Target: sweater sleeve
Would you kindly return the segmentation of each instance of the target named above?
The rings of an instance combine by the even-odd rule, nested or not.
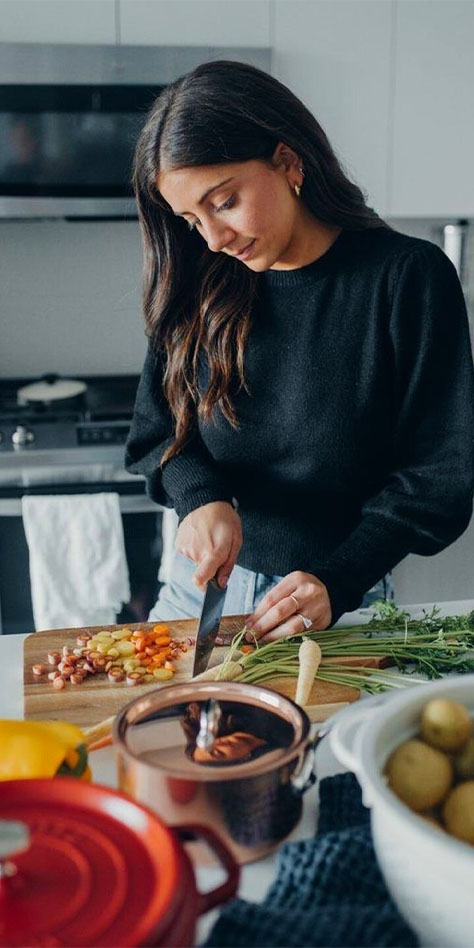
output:
[[[161,460],[165,451],[174,439],[172,414],[163,393],[160,361],[149,347],[138,388],[131,426],[125,449],[125,468],[129,473],[145,475],[147,482],[147,492],[151,499],[162,505],[175,508],[180,521],[190,512],[200,506],[215,501],[227,501],[232,504],[232,492],[221,473],[217,464],[205,446],[197,429],[179,454],[174,456],[161,467]]]
[[[332,605],[332,623],[344,612],[357,608],[367,590],[410,553],[431,556],[444,549],[464,532],[471,518],[474,486],[474,387],[472,354],[465,303],[455,268],[440,248],[427,243],[425,247],[414,250],[403,261],[393,290],[390,326],[396,405],[396,423],[393,435],[391,468],[380,490],[363,503],[360,522],[315,573],[326,585]]]

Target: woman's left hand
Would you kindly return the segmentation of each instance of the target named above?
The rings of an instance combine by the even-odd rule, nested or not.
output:
[[[250,642],[254,636],[265,643],[293,635],[299,635],[306,630],[301,616],[310,619],[314,630],[324,630],[330,625],[332,616],[331,605],[326,587],[315,575],[296,570],[286,576],[265,595],[253,613],[249,616],[246,624],[251,627],[251,635],[247,636]]]

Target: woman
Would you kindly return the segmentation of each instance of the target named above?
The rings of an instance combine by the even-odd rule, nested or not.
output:
[[[163,619],[198,615],[205,584],[214,576],[227,588],[226,613],[246,613],[255,635],[267,641],[311,627],[325,629],[364,598],[409,552],[432,556],[454,541],[467,528],[473,508],[473,370],[465,305],[455,269],[437,245],[393,231],[366,203],[361,190],[348,179],[316,119],[283,84],[247,64],[222,61],[205,64],[167,88],[153,107],[137,146],[134,181],[144,245],[144,302],[149,348],[139,387],[126,456],[127,470],[146,475],[150,497],[179,513],[173,581],[165,586],[150,617]]]

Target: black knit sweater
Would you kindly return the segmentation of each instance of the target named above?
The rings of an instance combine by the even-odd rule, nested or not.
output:
[[[161,391],[160,372],[154,357],[148,353],[139,387],[126,454],[126,470],[147,476],[149,495],[159,503],[175,507],[180,519],[201,505],[218,500],[238,500],[244,538],[237,564],[262,573],[283,575],[298,569],[317,575],[328,587],[334,622],[345,611],[357,608],[366,590],[408,554],[434,555],[451,543],[468,527],[474,486],[474,377],[466,309],[455,269],[440,248],[430,242],[381,228],[362,231],[343,231],[325,254],[305,267],[290,271],[267,271],[259,275],[259,288],[245,360],[245,376],[252,395],[240,390],[234,401],[241,427],[236,432],[218,411],[212,424],[200,421],[196,433],[183,452],[160,467],[161,456],[172,439],[172,419]],[[206,386],[207,368],[204,360],[200,383]]]

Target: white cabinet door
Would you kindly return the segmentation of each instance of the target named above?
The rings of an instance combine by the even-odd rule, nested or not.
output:
[[[31,43],[73,43],[96,44],[115,44],[116,40],[114,0],[0,0],[0,42]]]
[[[396,3],[394,128],[393,149],[393,181],[389,212],[395,216],[474,216],[474,2],[470,0],[413,0]]]
[[[369,204],[384,216],[387,209],[387,174],[389,138],[390,59],[392,3],[366,0],[276,0],[275,15],[273,73],[299,96],[318,119],[348,174],[367,194]]]
[[[264,47],[269,45],[270,29],[270,0],[120,0],[120,39],[123,44],[142,45],[230,46]]]

